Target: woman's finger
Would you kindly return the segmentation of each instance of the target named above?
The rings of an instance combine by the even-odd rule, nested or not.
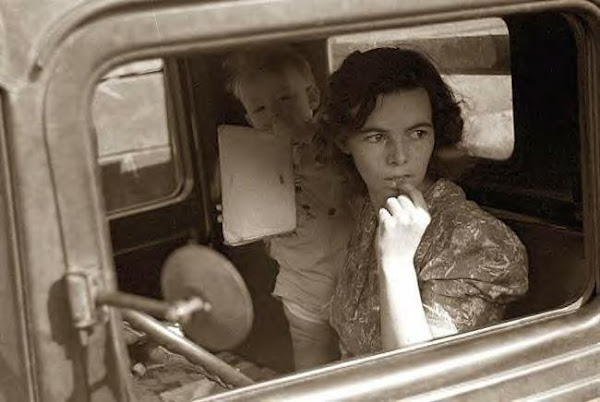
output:
[[[410,198],[415,207],[419,208],[425,211],[429,211],[427,205],[421,192],[415,187],[411,184],[407,183],[403,183],[401,187],[406,193]]]
[[[385,207],[390,214],[390,215],[395,216],[396,216],[402,213],[402,207],[397,198],[395,197],[391,197],[386,200]]]
[[[396,198],[401,206],[407,213],[412,214],[416,211],[416,207],[412,201],[408,196],[404,195],[401,195]]]
[[[400,202],[397,197],[390,197],[386,202],[386,208],[389,212],[391,216],[397,219],[400,223],[405,224],[411,221],[410,220],[411,210],[407,210]]]
[[[380,208],[379,211],[379,236],[383,235],[385,233],[391,229],[391,226],[393,226],[394,218],[386,208]]]
[[[379,211],[379,222],[383,222],[387,220],[387,219],[391,219],[391,216],[389,211],[385,208],[380,208]]]

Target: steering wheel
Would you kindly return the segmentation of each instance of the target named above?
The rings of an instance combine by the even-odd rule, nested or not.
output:
[[[253,311],[251,298],[243,280],[233,265],[222,255],[208,247],[196,245],[188,245],[175,250],[167,259],[161,272],[161,286],[164,299],[169,302],[176,302],[193,299],[200,300],[204,308],[194,311],[182,325],[183,337],[168,330],[161,323],[142,313],[131,310],[123,310],[123,316],[133,326],[143,331],[169,349],[184,356],[193,363],[200,364],[209,372],[216,375],[226,383],[236,386],[252,385],[252,380],[211,353],[232,349],[244,340],[252,327],[253,319]]]

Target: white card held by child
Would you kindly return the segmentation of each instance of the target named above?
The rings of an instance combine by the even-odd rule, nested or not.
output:
[[[296,212],[290,138],[277,137],[272,133],[242,126],[222,125],[218,130],[221,188],[222,193],[223,233],[225,245],[238,245],[294,230],[296,226]]]

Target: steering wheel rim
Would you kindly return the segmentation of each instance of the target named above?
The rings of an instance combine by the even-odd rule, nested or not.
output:
[[[210,311],[200,311],[193,313],[189,320],[182,325],[183,334],[199,345],[213,352],[218,351],[230,350],[240,344],[246,337],[251,329],[254,317],[251,297],[242,278],[231,262],[219,253],[205,246],[189,245],[175,250],[166,260],[161,277],[161,286],[164,299],[170,302],[195,297],[199,297],[210,304]]]

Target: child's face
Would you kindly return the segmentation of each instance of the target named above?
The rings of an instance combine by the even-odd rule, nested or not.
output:
[[[262,71],[245,77],[240,86],[240,99],[246,111],[246,118],[253,127],[260,130],[274,130],[274,126],[278,127],[303,128],[312,118],[313,110],[317,108],[319,103],[319,94],[314,83],[310,83],[295,70],[288,69],[281,72]]]
[[[352,156],[356,167],[366,185],[375,208],[381,207],[389,197],[401,194],[400,185],[408,182],[421,191],[425,190],[429,184],[429,180],[426,176],[434,145],[434,134],[431,105],[427,92],[422,87],[378,96],[376,106],[362,128],[353,133],[341,146],[342,150]]]

